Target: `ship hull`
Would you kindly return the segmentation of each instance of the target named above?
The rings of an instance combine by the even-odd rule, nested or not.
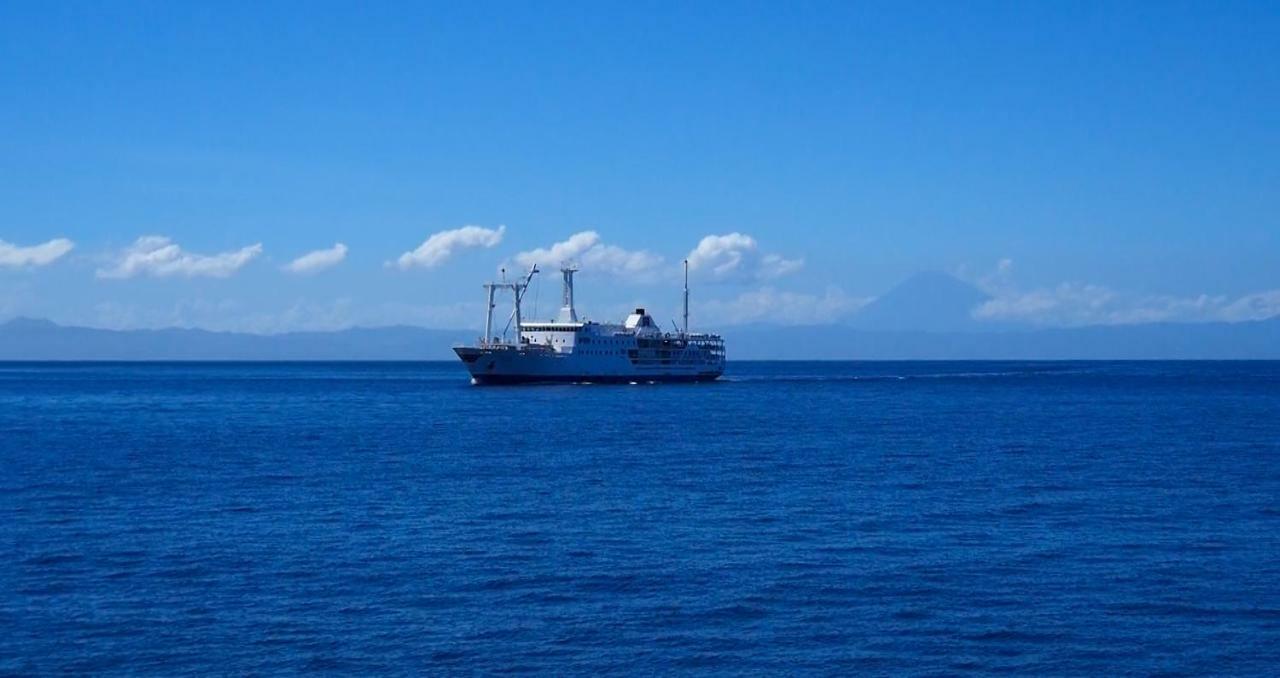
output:
[[[691,361],[687,362],[673,361],[669,364],[636,364],[622,356],[597,357],[564,355],[546,351],[525,351],[468,347],[459,347],[454,349],[470,373],[474,383],[488,385],[507,385],[541,383],[688,383],[715,381],[723,374],[723,362]]]

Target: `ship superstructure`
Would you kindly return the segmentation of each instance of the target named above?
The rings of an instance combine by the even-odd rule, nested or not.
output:
[[[578,269],[570,264],[562,265],[562,305],[553,321],[524,321],[522,314],[522,301],[534,276],[540,271],[535,265],[520,280],[485,283],[487,306],[484,335],[475,346],[454,347],[476,384],[506,384],[540,382],[686,382],[715,380],[723,374],[725,359],[724,341],[718,334],[690,333],[688,326],[688,265],[686,261],[683,303],[683,326],[666,333],[643,308],[637,308],[621,324],[599,323],[579,318],[574,301],[574,276]],[[508,340],[506,331],[495,335],[494,320],[495,299],[498,292],[510,292],[513,304],[508,327],[516,328]]]

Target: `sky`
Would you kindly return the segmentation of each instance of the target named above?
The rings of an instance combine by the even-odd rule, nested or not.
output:
[[[1272,2],[561,3],[96,3],[0,3],[0,320],[23,315],[109,328],[178,326],[263,332],[396,324],[457,328],[483,323],[483,281],[537,262],[545,269],[532,289],[539,317],[555,313],[560,259],[577,261],[579,310],[605,321],[643,304],[663,319],[679,314],[681,260],[692,262],[693,324],[839,322],[918,271],[948,271],[992,295],[974,317],[1041,325],[1258,319],[1280,314],[1280,4]]]

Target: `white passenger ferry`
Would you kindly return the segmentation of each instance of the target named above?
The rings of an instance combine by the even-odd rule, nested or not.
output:
[[[685,262],[683,327],[665,333],[643,308],[637,308],[621,325],[579,320],[574,304],[574,275],[577,269],[571,265],[562,265],[563,303],[555,320],[527,322],[522,319],[521,302],[537,269],[536,265],[518,282],[486,283],[487,303],[485,333],[476,346],[454,347],[476,384],[507,384],[541,382],[613,383],[686,382],[717,380],[723,373],[725,362],[724,340],[718,335],[688,332],[688,266]],[[494,335],[493,318],[495,292],[508,290],[514,300],[511,321],[517,329],[512,341]]]

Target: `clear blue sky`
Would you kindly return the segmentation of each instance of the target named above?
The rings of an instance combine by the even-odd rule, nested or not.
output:
[[[478,322],[480,283],[504,261],[591,229],[607,247],[653,255],[632,277],[597,271],[582,277],[582,303],[602,317],[635,302],[673,310],[679,300],[674,268],[704,236],[740,233],[752,237],[751,261],[717,280],[706,268],[696,291],[709,321],[756,321],[783,307],[795,322],[852,309],[921,269],[960,272],[1032,315],[1040,294],[1057,310],[1102,299],[1113,312],[1176,307],[1173,318],[1212,319],[1241,298],[1280,305],[1280,22],[1278,3],[447,3],[46,3],[0,4],[0,240],[19,249],[66,237],[74,249],[46,263],[19,252],[0,268],[0,319],[21,314],[106,326],[179,324],[268,330],[393,322],[443,326]],[[262,251],[220,277],[152,269],[121,273],[120,260],[141,236],[163,236],[196,257],[234,252],[261,242]],[[467,225],[505,229],[496,246],[456,247],[442,262],[405,269],[387,265],[434,234]],[[348,248],[344,261],[309,276],[281,271],[293,258],[340,242]],[[770,255],[797,264],[768,274]]]

